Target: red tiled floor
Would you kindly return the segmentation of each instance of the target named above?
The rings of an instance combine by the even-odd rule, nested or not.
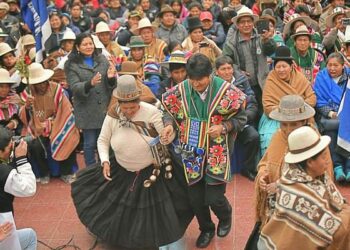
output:
[[[30,227],[35,229],[38,235],[38,239],[44,242],[54,248],[64,245],[73,237],[73,243],[81,249],[88,250],[93,246],[95,239],[89,235],[85,228],[80,222],[76,214],[75,208],[70,196],[70,186],[65,184],[57,178],[53,178],[49,185],[44,185],[38,184],[37,193],[32,198],[17,198],[15,201],[15,219],[17,228]],[[232,182],[227,187],[227,195],[233,207],[233,223],[232,230],[228,236],[224,238],[215,237],[206,250],[240,250],[244,249],[246,241],[254,225],[254,186],[252,182],[239,175],[235,175]],[[185,235],[187,250],[198,250],[195,246],[195,241],[199,234],[198,224],[194,218]],[[350,187],[340,187],[340,191],[348,198],[350,198]],[[39,243],[38,250],[47,250],[48,248]],[[100,250],[104,249],[103,244],[98,244],[95,250]],[[217,224],[217,218],[213,215],[213,221]],[[81,167],[82,158],[78,158]]]

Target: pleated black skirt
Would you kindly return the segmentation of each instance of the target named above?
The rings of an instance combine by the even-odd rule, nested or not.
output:
[[[165,171],[161,169],[161,174],[158,176],[157,181],[148,188],[143,187],[143,182],[151,176],[153,168],[152,166],[145,168],[137,173],[128,171],[121,167],[115,160],[111,160],[111,175],[112,181],[108,181],[103,177],[101,165],[94,166],[81,170],[78,174],[77,179],[72,185],[72,197],[79,217],[83,224],[94,234],[111,246],[123,248],[135,249],[154,248],[174,242],[182,237],[188,225],[193,218],[193,214],[188,202],[186,192],[187,188],[183,182],[182,169],[175,169],[172,179],[168,180],[164,178]]]

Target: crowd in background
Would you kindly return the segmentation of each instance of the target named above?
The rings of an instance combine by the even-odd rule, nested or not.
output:
[[[295,129],[307,125],[330,138],[329,149],[325,149],[325,156],[329,161],[326,168],[329,178],[340,183],[350,183],[350,161],[349,157],[350,137],[348,116],[350,110],[347,91],[350,72],[350,11],[345,0],[222,0],[161,0],[65,0],[47,1],[47,9],[52,33],[45,42],[45,54],[42,62],[35,62],[36,55],[35,38],[26,23],[22,20],[19,0],[7,0],[0,3],[0,125],[11,131],[12,135],[22,137],[28,144],[28,155],[38,182],[48,184],[52,175],[52,165],[58,165],[60,179],[69,184],[76,180],[76,154],[83,153],[86,167],[99,163],[102,153],[97,151],[100,134],[109,111],[119,102],[124,103],[117,89],[119,77],[131,75],[140,93],[136,100],[150,104],[175,117],[173,111],[165,107],[169,102],[167,93],[186,80],[190,83],[202,79],[188,68],[187,61],[199,54],[203,55],[210,61],[210,81],[217,82],[217,76],[244,93],[244,125],[236,112],[236,121],[222,125],[219,135],[235,130],[235,147],[230,150],[230,174],[238,172],[256,183],[256,208],[258,228],[267,227],[275,206],[269,203],[272,194],[276,194],[276,185],[283,173],[284,156],[288,150],[288,135]],[[277,246],[277,236],[265,229],[259,249],[267,249],[271,238]],[[214,235],[208,234],[202,237],[197,246],[206,247]],[[199,91],[198,102],[206,100],[209,88]],[[23,69],[28,65],[29,76],[23,76]],[[295,96],[288,99],[282,101],[285,96]],[[122,109],[124,115],[128,112]]]

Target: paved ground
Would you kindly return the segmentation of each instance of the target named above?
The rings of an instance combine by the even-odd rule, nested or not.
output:
[[[15,200],[15,220],[18,228],[27,227],[31,227],[35,229],[38,235],[38,239],[55,249],[57,247],[65,244],[73,237],[73,243],[82,250],[87,250],[91,248],[95,241],[93,237],[88,234],[85,228],[80,222],[76,214],[70,195],[70,185],[65,184],[58,179],[52,179],[49,185],[38,185],[36,196],[29,198],[19,198]],[[226,238],[214,238],[207,250],[242,250],[254,224],[253,196],[254,192],[253,183],[240,175],[235,175],[232,182],[227,187],[227,194],[234,209],[233,214],[234,221],[231,233]],[[195,241],[199,233],[198,226],[194,218],[186,233],[186,243],[189,250],[196,250]],[[350,197],[350,187],[341,187],[340,190],[349,200]],[[39,243],[38,250],[44,250],[49,248]],[[102,245],[98,244],[94,249],[105,249]],[[66,249],[75,249],[67,247]]]

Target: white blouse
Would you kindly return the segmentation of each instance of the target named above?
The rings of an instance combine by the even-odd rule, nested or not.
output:
[[[120,121],[108,115],[105,118],[97,144],[99,156],[103,165],[104,162],[109,162],[109,148],[112,147],[115,156],[118,163],[128,171],[138,171],[148,166],[154,162],[151,150],[150,149],[149,143],[153,138],[139,133],[131,127],[127,126],[121,126]],[[140,102],[140,108],[131,120],[134,121],[142,121],[148,124],[152,123],[159,135],[164,127],[162,119],[162,113],[154,106],[144,102]]]

